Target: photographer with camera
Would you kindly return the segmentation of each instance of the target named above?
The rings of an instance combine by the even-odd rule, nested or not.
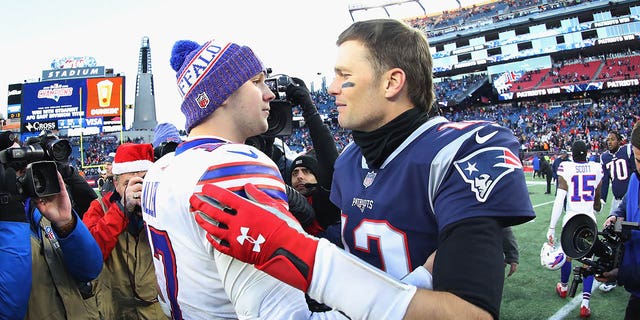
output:
[[[553,206],[551,218],[546,237],[549,245],[555,245],[556,241],[555,234],[555,227],[562,213],[562,209],[566,205],[566,212],[563,219],[563,226],[574,216],[580,214],[586,214],[596,222],[594,211],[599,212],[601,208],[600,195],[603,173],[601,164],[587,161],[588,148],[585,142],[577,139],[571,146],[573,160],[560,163],[558,170],[558,188]],[[568,285],[572,269],[571,259],[567,258],[566,262],[562,265],[560,280],[556,285],[556,292],[560,298],[566,298],[569,292]],[[583,289],[583,297],[580,312],[582,318],[590,317],[591,311],[589,305],[594,276],[590,275],[584,278]]]
[[[16,184],[15,177],[15,172],[6,173],[4,167],[0,164],[0,174],[2,178],[0,186],[0,319],[24,319],[29,299],[31,283],[31,249],[29,237],[30,233],[24,206],[19,200],[6,189]],[[13,171],[9,167],[6,171]]]
[[[630,237],[624,244],[624,253],[619,267],[603,273],[596,278],[600,281],[613,282],[617,281],[617,284],[624,287],[630,294],[629,300],[627,306],[624,319],[636,319],[640,312],[640,230],[631,230]],[[619,206],[605,222],[605,227],[616,223],[617,220],[623,220],[629,222],[640,222],[640,209],[637,207],[640,200],[640,179],[638,171],[640,170],[640,122],[637,122],[632,131],[631,136],[631,145],[636,169],[629,179],[627,191]]]
[[[313,151],[295,158],[288,181],[291,186],[307,198],[308,202],[312,205],[315,214],[315,218],[311,226],[305,227],[306,231],[314,235],[326,230],[329,226],[338,224],[340,220],[340,210],[329,199],[331,186],[333,179],[334,165],[339,153],[336,147],[334,139],[329,129],[324,123],[318,112],[304,81],[294,77],[286,88],[286,97],[294,105],[300,106],[305,123],[308,128],[313,145]]]
[[[154,161],[153,148],[151,144],[124,143],[117,148],[112,167],[116,191],[105,194],[102,198],[93,201],[83,220],[100,247],[106,270],[101,275],[98,282],[101,289],[110,288],[106,301],[101,302],[105,313],[114,312],[114,318],[135,319],[160,319],[165,317],[158,300],[156,280],[148,236],[144,226],[141,210],[141,201],[143,177]]]
[[[99,248],[78,215],[73,209],[70,197],[61,174],[57,169],[57,163],[68,159],[71,149],[67,140],[52,139],[40,140],[24,147],[5,141],[3,133],[1,142],[0,161],[7,170],[3,176],[4,185],[8,194],[20,201],[29,223],[31,240],[31,282],[26,281],[20,285],[30,288],[26,319],[65,318],[71,319],[80,318],[95,318],[99,317],[96,299],[92,299],[93,291],[90,282],[98,276],[102,269]]]
[[[69,141],[65,139],[61,139],[49,130],[45,130],[35,137],[31,137],[26,140],[26,146],[38,146],[44,150],[44,160],[56,161],[57,170],[62,176],[66,187],[71,198],[72,205],[75,212],[79,214],[81,219],[83,214],[88,209],[90,204],[97,196],[95,192],[88,183],[85,178],[80,175],[77,169],[70,165],[68,160],[71,153],[71,147]]]

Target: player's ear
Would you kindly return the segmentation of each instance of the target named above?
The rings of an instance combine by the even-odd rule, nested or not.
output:
[[[385,97],[390,98],[395,96],[404,89],[406,80],[406,74],[402,69],[398,68],[393,68],[384,73],[383,79],[384,79],[386,85],[385,90]]]

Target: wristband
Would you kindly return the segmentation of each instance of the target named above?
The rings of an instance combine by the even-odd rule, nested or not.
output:
[[[384,319],[389,320],[402,319],[410,302],[418,289],[414,286],[405,284],[392,278],[387,274],[368,265],[354,256],[333,245],[327,239],[319,239],[317,248],[312,280],[307,293],[311,298],[344,312],[353,319]]]
[[[424,289],[433,290],[433,282],[432,275],[424,266],[420,266],[400,280],[406,284],[413,285],[419,288]]]

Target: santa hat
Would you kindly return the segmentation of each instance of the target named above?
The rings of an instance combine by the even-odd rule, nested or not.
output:
[[[147,171],[153,163],[154,158],[153,151],[153,146],[150,144],[144,144],[126,143],[118,146],[112,165],[112,173],[116,175],[126,173],[142,171]]]

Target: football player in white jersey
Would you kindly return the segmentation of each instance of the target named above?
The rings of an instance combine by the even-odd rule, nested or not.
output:
[[[177,84],[183,99],[181,109],[186,118],[187,140],[179,144],[175,151],[158,160],[147,173],[143,186],[142,213],[147,226],[161,298],[172,319],[306,319],[314,317],[344,319],[343,314],[333,311],[315,317],[309,310],[303,293],[251,266],[214,250],[206,238],[206,233],[197,223],[190,211],[189,198],[205,184],[213,183],[244,196],[242,186],[250,181],[283,205],[287,202],[285,186],[277,166],[264,154],[255,148],[244,144],[246,138],[264,133],[268,128],[267,118],[274,95],[265,83],[265,75],[262,64],[249,47],[213,40],[201,45],[192,41],[177,41],[172,50],[171,65],[177,73]],[[263,239],[247,236],[241,240],[253,243],[258,251]]]
[[[567,161],[560,163],[558,170],[558,187],[547,236],[548,242],[552,245],[557,242],[555,236],[555,227],[565,204],[567,208],[562,223],[563,227],[570,218],[578,214],[587,214],[596,221],[594,210],[598,213],[601,209],[600,197],[603,173],[602,167],[599,163],[587,161],[588,148],[585,142],[577,139],[572,146],[572,155],[573,161]],[[591,313],[589,303],[594,276],[584,277],[583,288],[583,298],[580,313],[580,317],[587,318]],[[568,291],[568,283],[572,268],[571,261],[568,257],[566,262],[561,269],[561,280],[556,286],[556,292],[562,298],[566,298]]]

